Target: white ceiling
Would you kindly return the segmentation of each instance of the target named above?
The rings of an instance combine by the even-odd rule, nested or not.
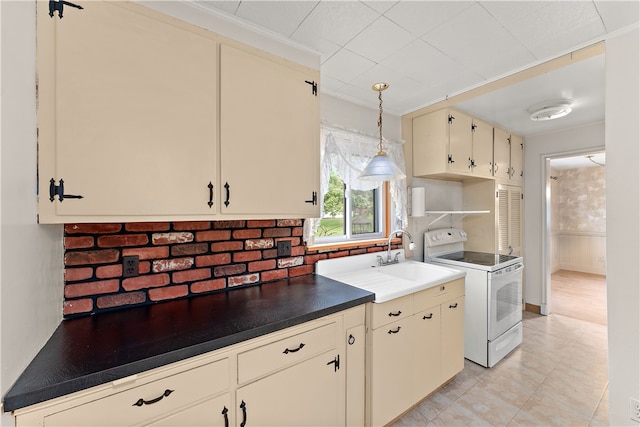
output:
[[[196,0],[199,8],[229,15],[320,53],[321,57],[321,92],[358,104],[376,108],[377,94],[370,88],[374,82],[385,81],[391,86],[383,95],[385,112],[402,115],[602,40],[612,33],[637,25],[640,20],[639,0],[623,1],[405,1],[216,1]],[[593,58],[502,90],[456,105],[466,112],[525,136],[532,134],[604,119],[604,58]],[[568,96],[576,101],[573,112],[565,118],[544,122],[530,122],[527,110],[532,104]]]
[[[604,152],[600,152],[596,153],[591,153],[577,156],[573,156],[558,158],[554,158],[550,160],[550,166],[556,170],[560,170],[582,168],[606,166],[606,156]]]

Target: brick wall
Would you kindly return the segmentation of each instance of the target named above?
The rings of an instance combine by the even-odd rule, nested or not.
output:
[[[302,239],[302,220],[260,220],[103,224],[66,224],[64,241],[65,249],[65,265],[64,316],[68,318],[214,292],[223,292],[241,286],[248,286],[313,273],[315,262],[320,259],[353,255],[383,250],[384,245],[366,244],[348,249],[306,252]],[[138,276],[123,278],[122,256],[135,255],[139,257]],[[277,258],[277,241],[289,240],[291,244],[291,256]]]

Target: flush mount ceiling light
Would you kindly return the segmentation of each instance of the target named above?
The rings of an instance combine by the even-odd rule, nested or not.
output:
[[[359,179],[373,181],[386,181],[403,179],[407,177],[390,158],[384,149],[382,131],[382,97],[381,93],[390,86],[386,83],[375,83],[372,87],[373,90],[378,92],[379,106],[379,112],[378,123],[379,135],[378,152],[369,163],[359,176]]]
[[[531,114],[530,118],[534,121],[543,121],[556,119],[568,115],[572,110],[573,101],[568,99],[563,99],[559,100],[548,101],[531,107],[527,110]]]

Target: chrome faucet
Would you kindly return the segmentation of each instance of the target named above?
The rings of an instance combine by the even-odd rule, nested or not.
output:
[[[409,249],[412,250],[414,249],[414,243],[412,237],[410,233],[404,230],[395,230],[390,233],[387,242],[387,254],[386,261],[380,256],[378,256],[378,264],[381,266],[389,264],[398,263],[399,261],[398,256],[398,252],[393,260],[391,258],[391,241],[394,236],[399,233],[407,235],[410,241]]]

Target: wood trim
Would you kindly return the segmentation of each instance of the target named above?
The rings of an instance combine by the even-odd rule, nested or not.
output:
[[[525,304],[525,311],[530,312],[537,314],[541,314],[541,307],[537,305],[526,303]]]

